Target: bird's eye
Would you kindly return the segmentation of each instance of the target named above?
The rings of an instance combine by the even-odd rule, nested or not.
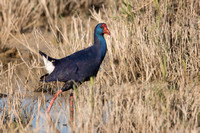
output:
[[[104,28],[101,24],[100,28],[103,29]]]

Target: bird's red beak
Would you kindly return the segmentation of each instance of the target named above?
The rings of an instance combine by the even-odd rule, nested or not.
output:
[[[102,25],[104,28],[103,33],[109,35],[110,35],[110,31],[108,29],[106,24],[102,24]]]
[[[109,35],[110,35],[110,32],[107,27],[104,27],[103,33]]]

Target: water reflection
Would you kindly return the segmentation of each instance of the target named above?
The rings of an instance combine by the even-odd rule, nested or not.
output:
[[[80,115],[76,115],[77,111],[75,107],[75,100],[74,103],[69,102],[72,97],[72,94],[66,94],[66,96],[58,97],[55,102],[49,114],[46,113],[46,110],[53,95],[51,95],[47,93],[36,92],[28,94],[22,94],[26,96],[19,97],[19,95],[15,100],[15,95],[12,99],[10,96],[4,98],[0,98],[0,115],[2,118],[2,112],[4,112],[8,111],[9,113],[7,113],[14,121],[15,114],[16,115],[22,114],[21,119],[27,119],[25,122],[25,128],[28,124],[34,132],[46,133],[47,132],[57,132],[66,133],[71,132],[75,130],[81,131],[84,126],[85,123],[87,127],[88,121],[92,120],[95,114],[95,113],[89,111],[88,109],[90,105],[90,104],[85,105],[81,110],[82,110]],[[102,125],[106,124],[109,118],[110,120],[111,118],[111,111],[113,107],[113,103],[110,101],[107,102],[109,103],[104,105],[103,104],[104,108],[99,109],[103,112],[101,114],[100,112],[98,117],[102,117],[102,123],[96,123],[93,125],[95,129],[95,132],[97,132],[101,129]],[[10,113],[11,112],[9,108],[14,108],[11,106],[15,106],[16,103],[21,103],[20,108],[15,108],[16,113]],[[81,117],[81,119],[77,119],[76,116]],[[17,113],[20,112],[22,113]],[[73,115],[76,114],[75,116]]]
[[[32,127],[33,131],[39,132],[41,133],[52,132],[52,130],[58,133],[67,133],[69,132],[68,121],[68,111],[66,112],[64,111],[68,110],[67,107],[67,105],[69,109],[68,99],[67,101],[66,98],[60,97],[62,98],[58,97],[57,99],[54,106],[53,106],[51,111],[50,114],[47,114],[46,112],[46,108],[48,107],[50,99],[52,98],[52,95],[50,95],[46,93],[31,93],[33,94],[29,94],[25,97],[21,99],[21,103],[20,108],[21,106],[20,112],[22,109],[23,113],[22,113],[24,118],[20,118],[22,119],[29,118],[31,121],[30,127]],[[0,116],[2,116],[2,114],[3,110],[7,110],[7,108],[8,102],[7,104],[8,99],[7,98],[9,97],[3,97],[5,98],[0,98]],[[15,114],[13,116],[9,116],[14,120]],[[28,122],[27,123],[30,121],[28,120],[27,119]]]

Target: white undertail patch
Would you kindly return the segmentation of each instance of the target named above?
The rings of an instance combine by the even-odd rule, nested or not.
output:
[[[52,62],[51,62],[48,60],[43,56],[43,62],[44,60],[45,67],[48,73],[51,74],[55,68],[55,67]]]

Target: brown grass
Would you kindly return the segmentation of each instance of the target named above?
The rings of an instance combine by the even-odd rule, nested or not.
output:
[[[107,1],[106,7],[102,7],[99,11],[89,8],[96,3],[85,3],[88,1],[83,1],[74,5],[75,1],[60,1],[60,3],[55,3],[49,0],[35,1],[25,1],[13,0],[9,2],[2,0],[0,4],[0,48],[18,48],[14,55],[9,55],[11,50],[4,50],[0,53],[1,57],[9,56],[13,59],[8,61],[0,59],[0,93],[4,93],[8,95],[6,99],[2,98],[0,110],[0,132],[40,132],[44,130],[47,132],[55,132],[55,127],[62,131],[62,127],[57,126],[64,123],[68,125],[70,131],[81,132],[182,132],[199,132],[200,122],[200,49],[199,44],[200,32],[200,2],[194,0],[182,1],[176,0],[174,1],[166,0],[158,2],[157,0],[149,1],[125,1],[117,2],[113,0]],[[105,59],[97,76],[94,81],[94,87],[92,81],[82,84],[75,93],[75,110],[73,122],[68,119],[70,115],[68,102],[69,96],[69,92],[63,93],[53,106],[53,112],[49,115],[53,118],[54,126],[50,124],[44,112],[46,109],[46,104],[50,97],[45,93],[32,93],[40,87],[45,91],[54,90],[58,90],[62,85],[62,83],[53,83],[46,85],[39,83],[39,77],[45,73],[41,58],[38,54],[39,49],[44,51],[49,55],[56,58],[61,58],[81,49],[92,45],[93,39],[93,32],[95,25],[99,22],[105,22],[111,33],[110,37],[105,35],[108,49]],[[27,105],[22,104],[27,100]],[[34,127],[31,126],[36,120]],[[73,13],[73,17],[68,15]]]

